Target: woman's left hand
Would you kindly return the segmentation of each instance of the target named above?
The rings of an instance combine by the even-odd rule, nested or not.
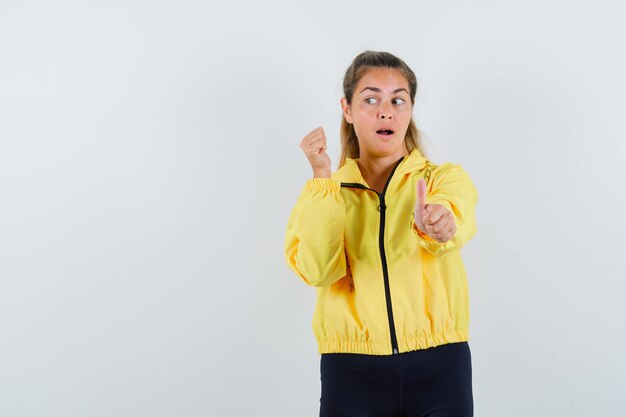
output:
[[[443,243],[451,239],[454,235],[456,231],[456,226],[453,214],[444,206],[439,204],[425,204],[426,196],[426,182],[422,179],[418,179],[417,199],[414,211],[414,221],[420,230],[438,242]]]

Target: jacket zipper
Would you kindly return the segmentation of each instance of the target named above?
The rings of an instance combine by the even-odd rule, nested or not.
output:
[[[386,182],[382,193],[379,194],[377,191],[358,183],[341,183],[341,186],[352,188],[359,188],[369,190],[375,192],[379,198],[379,203],[378,210],[380,213],[379,246],[382,265],[387,309],[391,340],[391,345],[393,354],[398,354],[398,346],[394,323],[393,314],[390,291],[389,277],[385,252],[384,247],[384,231],[386,206],[384,197],[388,186],[395,171],[404,158],[403,156],[396,164]]]

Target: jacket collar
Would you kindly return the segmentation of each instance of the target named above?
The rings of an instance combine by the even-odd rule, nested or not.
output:
[[[404,156],[395,170],[392,175],[392,183],[403,177],[403,175],[423,170],[428,160],[421,154],[417,148],[413,148],[408,155]],[[343,165],[335,172],[330,176],[334,179],[348,183],[359,183],[365,185],[365,181],[357,164],[358,158],[346,158]]]

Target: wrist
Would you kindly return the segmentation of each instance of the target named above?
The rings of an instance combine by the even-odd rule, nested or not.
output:
[[[331,178],[331,174],[330,170],[313,170],[314,178]]]

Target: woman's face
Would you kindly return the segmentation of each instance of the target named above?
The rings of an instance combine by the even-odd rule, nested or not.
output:
[[[409,92],[408,82],[399,70],[384,67],[382,68],[374,68],[366,72],[358,83],[352,98],[352,102],[349,106],[344,96],[341,100],[344,116],[349,123],[353,124],[358,139],[361,152],[377,156],[405,154],[405,147],[404,140],[412,114],[412,105]],[[393,133],[379,132],[383,129],[393,130]]]

